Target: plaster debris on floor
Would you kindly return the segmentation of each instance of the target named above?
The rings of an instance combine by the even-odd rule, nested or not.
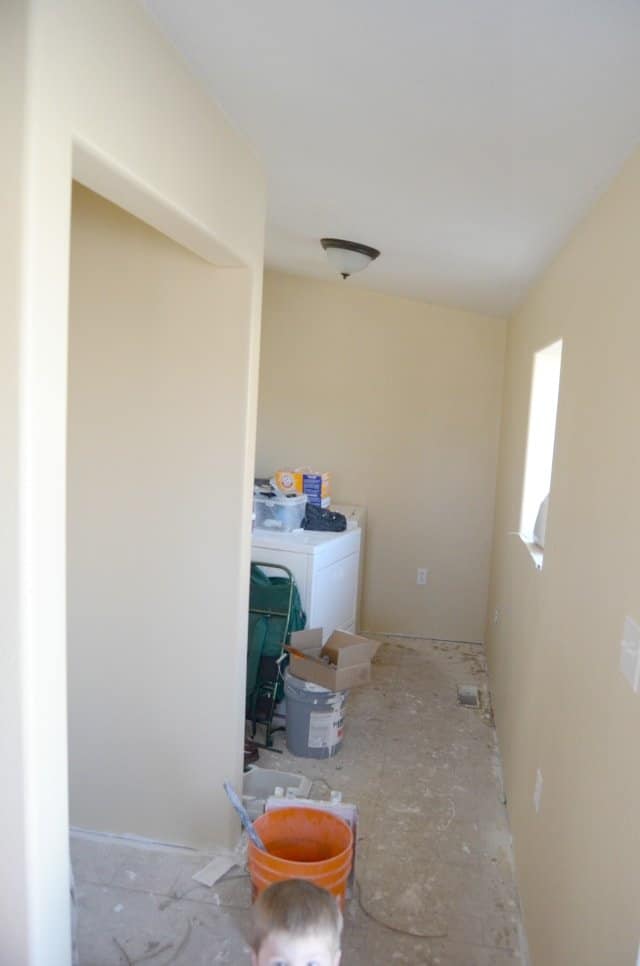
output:
[[[331,788],[341,791],[344,801],[358,804],[360,812],[357,852],[357,886],[345,912],[343,966],[397,963],[417,966],[509,966],[527,963],[496,738],[490,706],[483,649],[479,646],[388,638],[376,655],[371,685],[352,690],[347,702],[344,746],[335,758],[324,760],[299,759],[287,753],[282,733],[274,737],[283,754],[261,751],[260,766],[304,774],[313,781],[312,797],[329,798]],[[191,878],[213,857],[185,849],[150,847],[117,839],[74,832],[71,847],[78,897],[78,934],[80,966],[100,966],[249,964],[246,942],[250,918],[251,889],[245,870],[238,865],[210,888]],[[477,710],[459,704],[458,686],[477,687],[483,698]]]

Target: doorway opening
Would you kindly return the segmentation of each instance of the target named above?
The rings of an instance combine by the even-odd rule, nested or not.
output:
[[[84,186],[73,183],[69,327],[67,541],[68,549],[68,706],[70,817],[71,826],[183,845],[229,844],[236,829],[222,790],[222,779],[241,775],[246,637],[240,615],[246,612],[245,581],[239,579],[249,555],[250,531],[242,532],[250,494],[244,495],[250,340],[248,275],[245,269],[215,266]]]

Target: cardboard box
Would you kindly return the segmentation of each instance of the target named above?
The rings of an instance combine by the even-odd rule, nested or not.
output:
[[[323,633],[321,628],[315,628],[291,633],[290,647],[299,653],[290,653],[290,670],[292,674],[333,691],[346,690],[369,682],[371,675],[371,662],[379,646],[379,642],[342,631],[334,631],[323,647],[322,642]]]

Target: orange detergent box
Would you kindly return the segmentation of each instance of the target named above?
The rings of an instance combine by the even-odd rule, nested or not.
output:
[[[284,494],[293,494],[302,495],[303,491],[303,481],[301,472],[292,470],[278,470],[274,475],[274,482],[277,489]]]

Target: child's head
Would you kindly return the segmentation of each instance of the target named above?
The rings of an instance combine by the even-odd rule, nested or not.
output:
[[[342,929],[342,917],[335,898],[328,892],[305,880],[293,879],[273,884],[260,894],[253,907],[252,966],[338,966],[340,959],[340,940]]]

